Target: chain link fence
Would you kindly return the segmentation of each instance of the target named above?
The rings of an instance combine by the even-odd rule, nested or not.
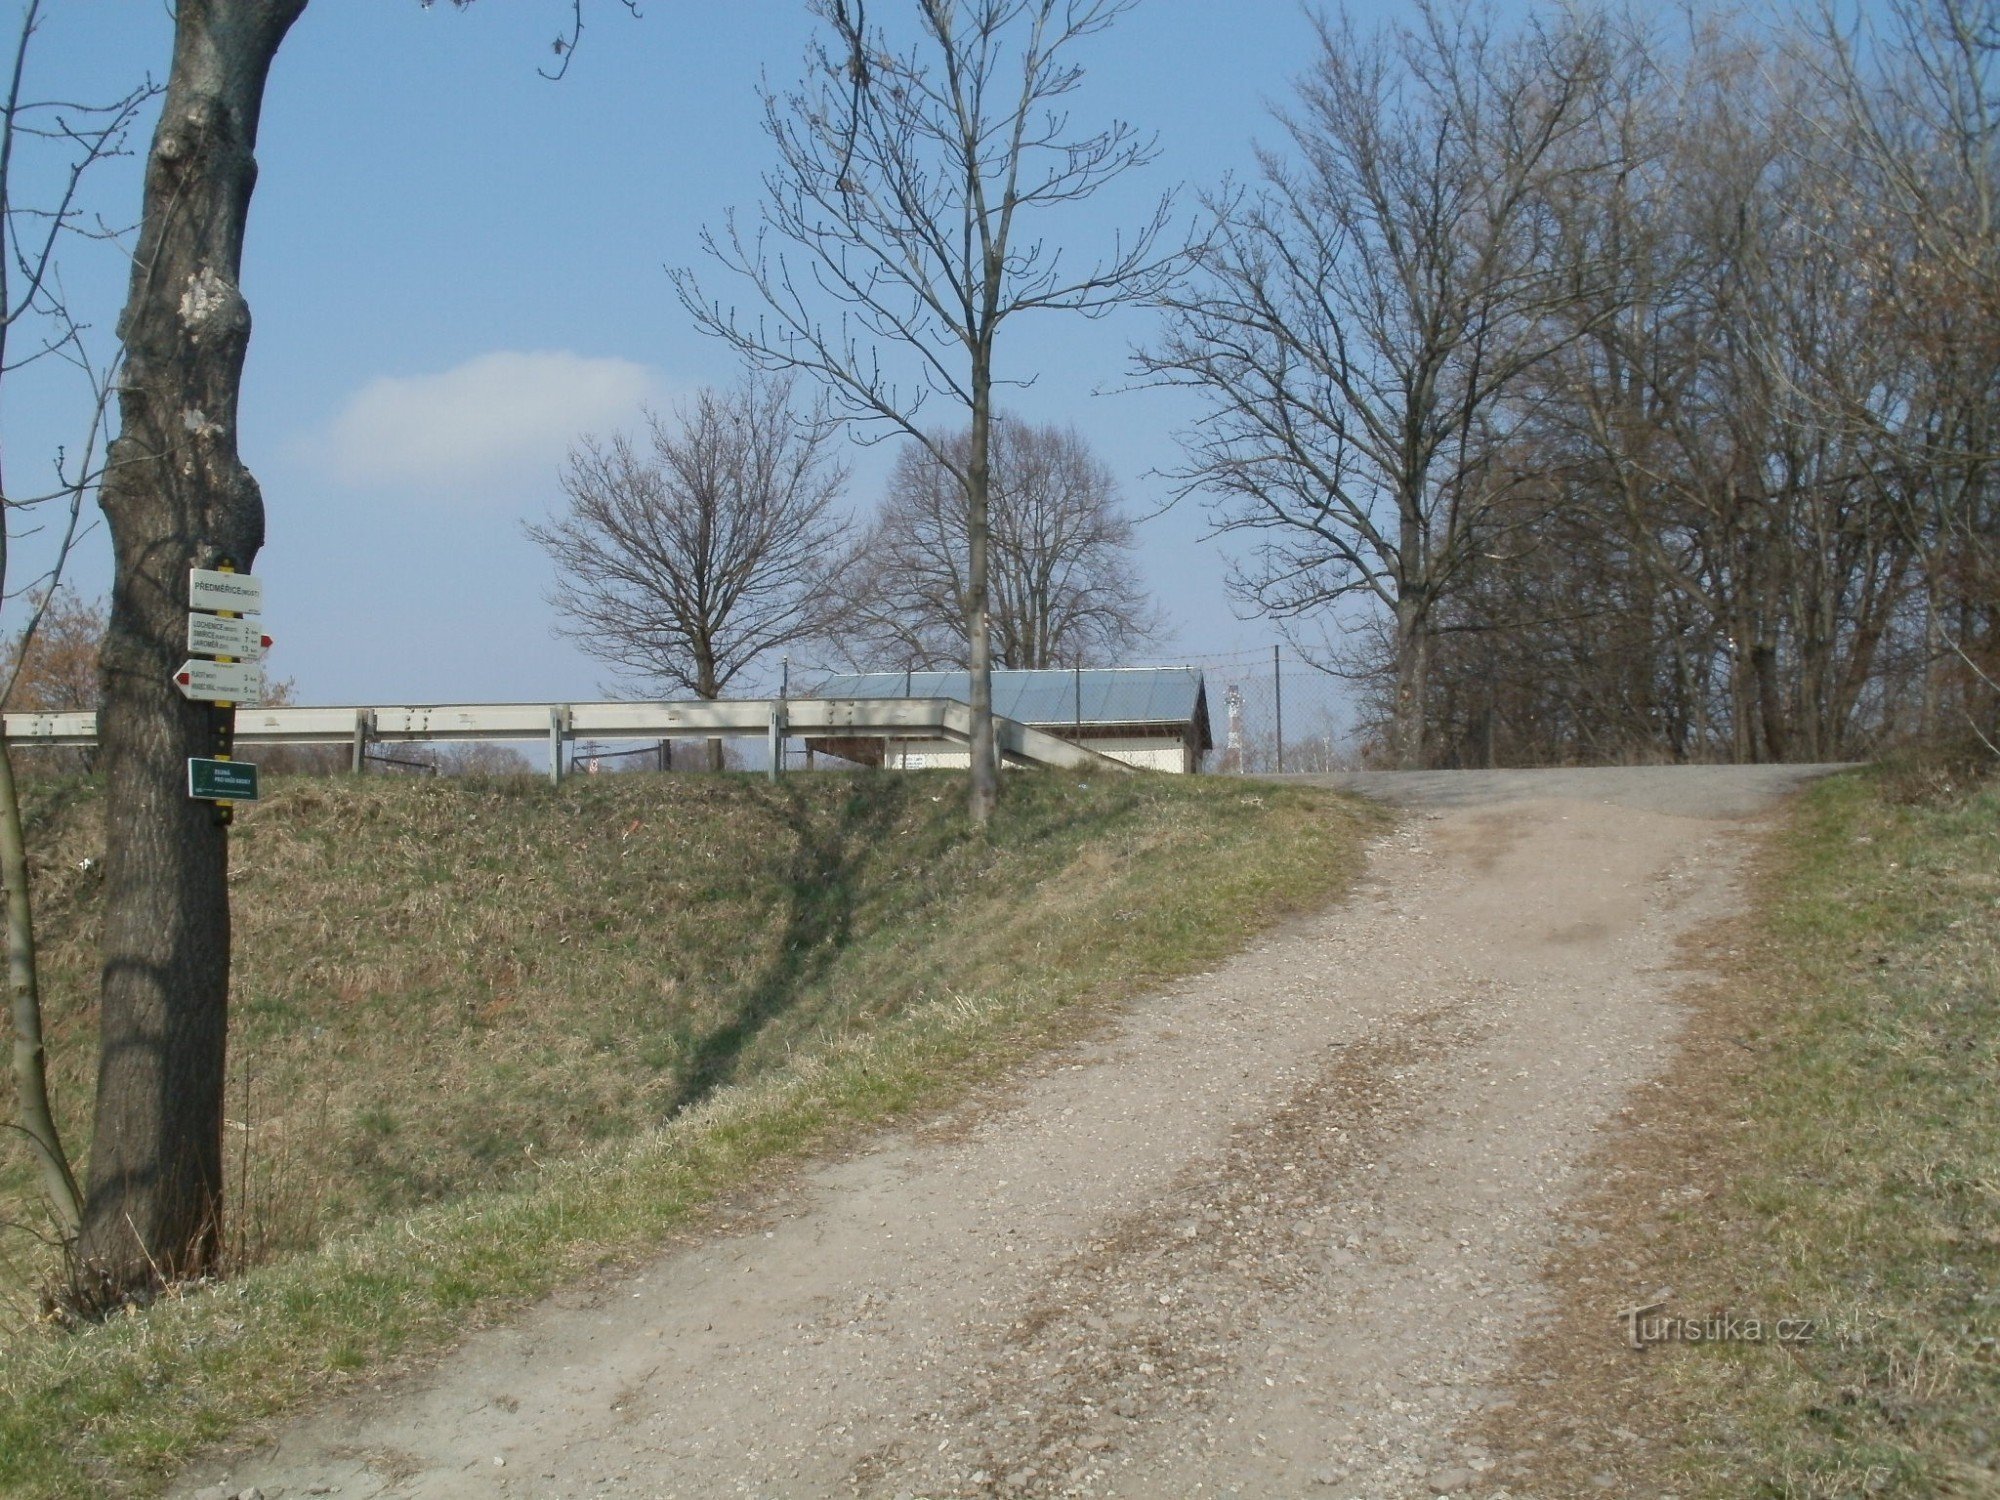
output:
[[[1282,646],[1227,653],[1164,658],[1142,664],[1191,667],[1203,673],[1214,746],[1202,766],[1206,773],[1251,775],[1324,772],[1357,768],[1363,750],[1356,727],[1353,685]]]

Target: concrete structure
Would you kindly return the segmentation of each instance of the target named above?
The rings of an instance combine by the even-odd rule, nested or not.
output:
[[[992,675],[994,713],[1133,767],[1177,773],[1196,773],[1213,745],[1203,675],[1188,666],[1034,670],[995,669]],[[814,697],[969,701],[969,674],[963,671],[841,673],[823,682]],[[813,751],[890,768],[963,768],[969,763],[966,749],[943,738],[886,740],[806,736]]]

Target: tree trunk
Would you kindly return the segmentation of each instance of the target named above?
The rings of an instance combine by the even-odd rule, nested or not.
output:
[[[1769,640],[1761,640],[1751,648],[1751,661],[1755,677],[1759,726],[1763,753],[1758,759],[1780,764],[1789,758],[1790,749],[1779,669],[1777,644]]]
[[[1919,736],[1927,742],[1937,734],[1940,721],[1941,687],[1945,656],[1938,606],[1939,582],[1934,558],[1926,558],[1924,570],[1924,659],[1920,707]]]
[[[49,1099],[27,853],[19,798],[9,751],[0,743],[0,880],[4,880],[7,966],[13,1028],[12,1069],[21,1126],[35,1154],[46,1197],[64,1238],[73,1240],[81,1225],[81,1194],[58,1131]],[[20,82],[30,40],[38,22],[38,7],[31,3],[24,12],[15,53],[13,80],[7,95],[8,118],[0,128],[0,199],[12,221],[12,156],[20,99]],[[8,575],[11,502],[0,482],[0,598]],[[7,258],[0,254],[0,313],[12,309]],[[8,318],[0,317],[0,374],[7,369]],[[26,632],[18,640],[17,672],[31,644]],[[49,584],[52,595],[67,547]]]
[[[7,965],[14,1033],[13,1074],[22,1126],[33,1148],[46,1197],[64,1236],[75,1237],[81,1226],[81,1195],[57,1127],[49,1097],[27,856],[17,789],[7,748],[0,744],[0,874],[5,884]]]
[[[1428,612],[1420,599],[1412,599],[1406,590],[1396,605],[1396,674],[1392,712],[1392,746],[1396,767],[1407,771],[1425,768],[1428,676],[1431,643]]]
[[[989,822],[997,802],[998,780],[992,718],[988,556],[991,455],[991,394],[985,359],[975,356],[967,478],[968,571],[965,626],[967,631],[971,721],[969,811],[976,825]]]
[[[182,698],[170,677],[184,654],[188,569],[228,559],[247,570],[264,540],[262,495],[237,455],[237,398],[251,319],[238,285],[260,107],[270,62],[306,0],[179,0],[168,92],[146,164],[143,215],[127,305],[118,329],[125,349],[120,435],[110,448],[101,498],[115,549],[111,612],[103,649],[100,739],[107,782],[101,1057],[80,1259],[100,1294],[110,1299],[213,1269],[220,1242],[223,1184],[221,1140],[230,944],[226,830],[212,807],[186,796],[187,758],[212,753],[216,710]]]
[[[711,702],[719,699],[720,689],[713,652],[705,643],[705,639],[697,641],[695,655],[697,696],[704,701]],[[726,754],[723,740],[719,737],[706,740],[706,769],[711,773],[720,773],[726,769]]]

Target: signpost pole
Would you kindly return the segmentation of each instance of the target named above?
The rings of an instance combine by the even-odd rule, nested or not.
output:
[[[220,763],[233,761],[233,745],[236,713],[234,701],[222,701],[211,705],[213,758]],[[233,823],[235,801],[227,798],[216,798],[214,802],[216,821],[225,827]],[[225,557],[218,562],[217,572],[233,575],[236,571],[233,559]],[[240,618],[234,611],[217,611],[222,619]],[[224,663],[233,663],[236,658],[219,655],[217,659]],[[191,582],[190,596],[192,600],[195,592]]]

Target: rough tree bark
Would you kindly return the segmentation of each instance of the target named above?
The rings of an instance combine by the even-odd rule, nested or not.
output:
[[[1395,649],[1391,731],[1392,750],[1396,769],[1415,770],[1426,768],[1428,749],[1428,715],[1426,709],[1432,641],[1429,601],[1419,589],[1406,589],[1399,595],[1395,609]]]
[[[210,752],[211,708],[183,700],[170,678],[184,651],[188,569],[228,558],[247,570],[264,540],[262,495],[236,453],[237,399],[251,316],[238,284],[261,102],[271,60],[307,0],[179,0],[167,93],[146,166],[142,225],[120,335],[125,351],[121,422],[100,496],[114,545],[115,572],[102,667],[101,743],[107,786],[101,1060],[80,1259],[98,1294],[113,1299],[213,1268],[220,1241],[223,1183],[221,1140],[229,953],[226,832],[211,806],[186,796],[186,759]]]

